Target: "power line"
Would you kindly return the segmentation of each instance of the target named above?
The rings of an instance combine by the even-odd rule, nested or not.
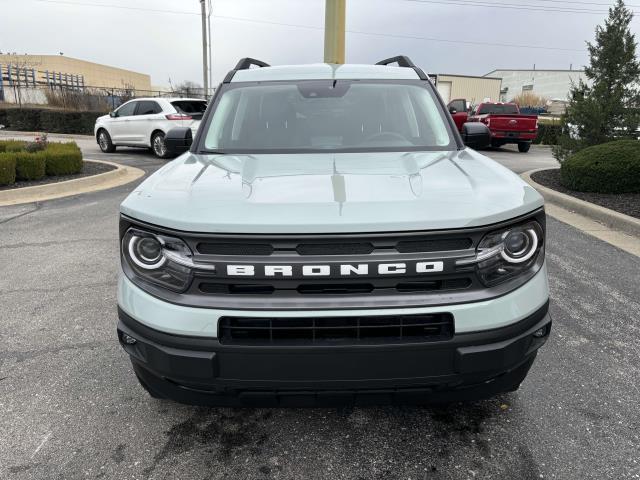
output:
[[[568,0],[535,0],[541,2],[556,3],[561,4],[569,4],[590,5],[605,6],[610,7],[612,6],[611,2],[607,3],[597,2],[591,2],[572,0],[574,1]],[[625,4],[628,8],[639,8],[640,5]]]
[[[483,8],[505,8],[519,10],[526,10],[568,13],[605,14],[608,11],[581,8],[575,7],[557,7],[529,4],[514,4],[494,2],[482,0],[402,0],[402,1],[414,3],[471,6]],[[64,0],[33,0],[41,3],[60,4],[89,7],[107,8],[111,8],[158,13],[189,15],[200,15],[200,13],[180,10],[174,10],[156,9],[144,7],[136,7],[98,3],[83,3]],[[536,0],[542,2],[547,2],[557,4],[568,4],[593,5],[604,6],[609,5],[603,3],[560,0]],[[638,7],[640,6],[634,5],[630,7]]]
[[[584,52],[584,49],[577,49],[536,45],[502,43],[475,41],[469,41],[454,39],[398,34],[369,32],[356,30],[346,30],[347,33],[361,35],[390,38],[427,41],[443,43],[462,44],[467,45],[501,47],[532,49],[552,51]],[[194,15],[200,15],[192,12],[151,9],[140,7],[130,7],[118,5],[73,2],[65,0],[34,0],[39,2],[89,7],[111,8],[132,10],[149,11],[159,13],[174,13]],[[215,18],[248,23],[254,23],[278,26],[282,26],[322,31],[324,27],[281,22],[262,20],[231,16],[217,15],[211,15]]]
[[[63,0],[33,0],[41,3],[62,4],[76,6],[88,7],[111,8],[130,10],[158,13],[178,14],[185,15],[195,15],[200,16],[200,13],[177,10],[170,10],[156,9],[141,7],[134,7],[119,5],[74,2]]]
[[[512,10],[533,11],[561,13],[595,14],[600,15],[608,14],[609,11],[589,9],[574,7],[555,7],[531,4],[523,4],[503,3],[480,0],[402,0],[409,3],[425,4],[451,5],[462,6],[466,6],[480,8],[496,8]]]
[[[531,45],[500,43],[469,41],[439,38],[399,34],[379,33],[347,29],[346,33],[372,36],[393,38],[439,42],[486,46],[490,46],[534,49],[584,52],[584,49],[576,49]],[[320,27],[287,23],[267,21],[265,20],[256,20],[238,17],[214,15],[215,18],[254,23],[310,29],[317,30],[324,30],[324,27]]]
[[[536,49],[543,50],[576,52],[584,52],[587,50],[581,49],[576,49],[556,47],[552,47],[532,45],[500,43],[472,41],[456,40],[428,37],[394,34],[379,34],[359,31],[347,30],[348,33],[395,38],[399,38],[420,40],[437,42],[461,44],[481,46],[507,47],[512,48]]]

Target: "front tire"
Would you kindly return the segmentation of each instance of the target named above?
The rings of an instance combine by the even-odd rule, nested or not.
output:
[[[522,142],[518,143],[518,149],[520,153],[526,153],[530,150],[531,144],[530,142]]]
[[[109,134],[106,130],[102,129],[98,132],[97,140],[100,148],[103,153],[114,153],[117,147],[113,144]]]
[[[161,132],[157,132],[152,135],[151,140],[151,148],[155,155],[159,158],[166,159],[170,156],[165,143],[165,134]]]

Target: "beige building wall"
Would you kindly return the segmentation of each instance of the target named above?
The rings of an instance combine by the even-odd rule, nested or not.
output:
[[[471,105],[480,103],[486,99],[493,101],[499,101],[500,97],[501,83],[501,79],[497,78],[475,77],[469,76],[439,74],[437,77],[437,84],[438,90],[443,97],[445,103],[455,99],[466,99]]]
[[[151,80],[149,75],[128,70],[104,65],[59,55],[0,55],[0,64],[4,66],[11,64],[20,67],[33,68],[37,71],[36,78],[38,82],[46,82],[46,71],[65,74],[80,75],[84,76],[84,85],[88,87],[95,87],[123,89],[151,90]]]

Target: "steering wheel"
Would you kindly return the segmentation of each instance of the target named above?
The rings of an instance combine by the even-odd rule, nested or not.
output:
[[[375,140],[384,138],[395,139],[400,140],[404,142],[408,142],[407,138],[401,134],[394,132],[383,131],[385,132],[379,132],[372,135],[366,138],[363,143],[366,143]]]

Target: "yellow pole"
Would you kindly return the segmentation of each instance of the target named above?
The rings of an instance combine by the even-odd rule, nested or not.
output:
[[[345,64],[345,36],[346,14],[346,0],[326,0],[325,15],[325,30],[324,59],[325,63],[340,64]]]

